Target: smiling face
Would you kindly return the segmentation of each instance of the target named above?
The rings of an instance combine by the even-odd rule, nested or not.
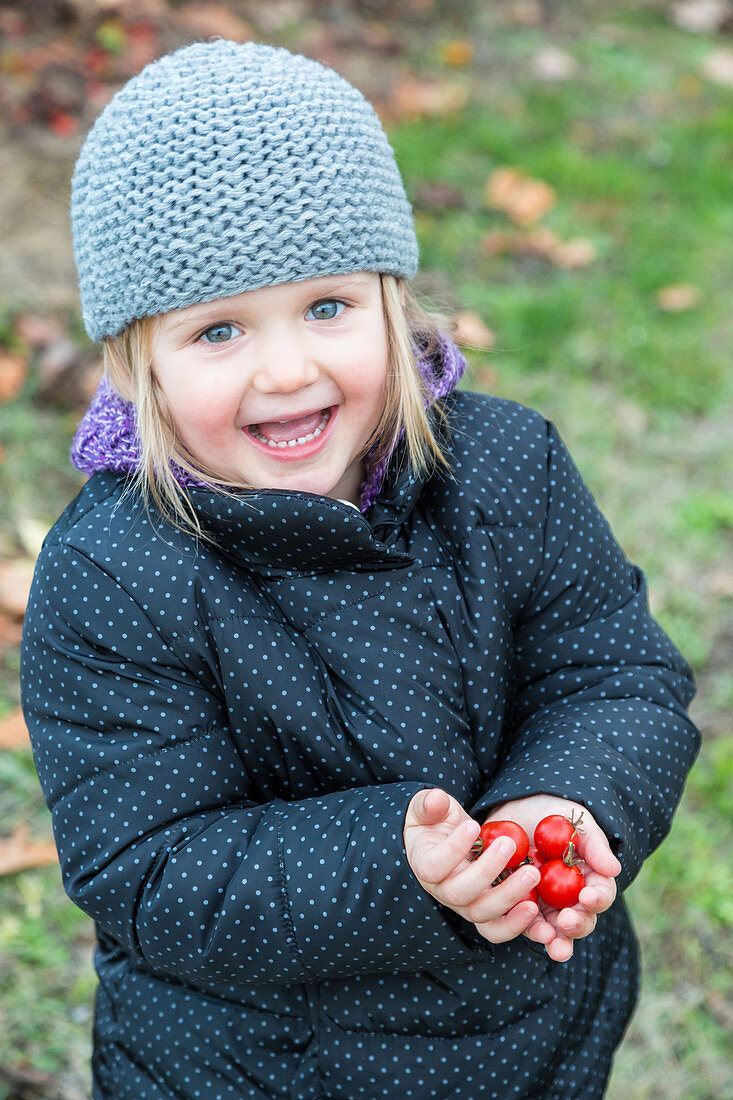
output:
[[[219,478],[243,486],[307,492],[359,502],[359,486],[365,473],[360,455],[378,423],[384,406],[389,353],[379,274],[371,271],[311,279],[253,290],[164,314],[152,352],[152,366],[180,439],[195,460]]]

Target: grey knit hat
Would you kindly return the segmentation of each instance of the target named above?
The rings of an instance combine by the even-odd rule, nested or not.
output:
[[[186,46],[151,63],[117,93],[95,122],[79,155],[72,182],[71,211],[74,247],[85,328],[96,341],[119,333],[131,320],[269,285],[330,274],[368,270],[408,277],[416,272],[418,251],[411,211],[393,153],[376,113],[364,97],[335,71],[281,48],[220,40]]]

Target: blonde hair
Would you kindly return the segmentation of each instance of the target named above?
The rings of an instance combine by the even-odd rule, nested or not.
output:
[[[152,367],[152,354],[160,324],[160,316],[134,320],[117,336],[105,339],[103,350],[104,370],[111,386],[124,399],[134,403],[141,455],[136,481],[148,509],[151,502],[170,523],[201,538],[206,538],[189,497],[176,478],[172,462],[192,478],[216,491],[233,494],[248,487],[225,480],[189,453],[178,437],[165,398]],[[417,474],[425,474],[438,467],[449,468],[449,463],[439,437],[447,434],[447,420],[440,405],[433,405],[436,432],[426,409],[432,397],[419,371],[413,347],[423,356],[430,356],[439,347],[439,334],[450,326],[445,316],[424,308],[403,280],[390,275],[380,276],[389,358],[384,407],[376,429],[358,457],[363,458],[370,451],[370,466],[386,461],[404,432],[406,461]]]

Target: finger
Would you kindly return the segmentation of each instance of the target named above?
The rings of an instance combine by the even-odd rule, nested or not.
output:
[[[621,870],[621,865],[617,857],[613,855],[608,841],[602,830],[593,822],[589,820],[585,833],[578,835],[576,847],[578,852],[589,866],[601,875],[612,878],[618,875]]]
[[[516,849],[516,844],[509,838],[503,837],[497,839],[483,852],[479,858],[471,861],[468,866],[461,868],[454,881],[444,884],[446,891],[446,903],[452,906],[466,907],[492,888],[492,884],[505,868],[508,861]],[[517,892],[510,904],[505,904],[502,909],[496,910],[503,912],[522,899],[530,887]]]
[[[413,824],[420,825],[431,825],[443,820],[448,815],[450,808],[450,798],[446,791],[439,788],[430,788],[417,793],[413,799],[410,808],[413,819]]]
[[[410,860],[413,871],[424,884],[435,885],[441,883],[465,861],[480,830],[478,823],[474,820],[469,818],[439,840],[426,839],[415,845]]]
[[[573,955],[573,942],[564,936],[558,936],[546,945],[546,951],[548,955],[553,961],[560,962],[567,962]]]
[[[590,935],[596,926],[597,918],[594,914],[587,911],[581,906],[562,909],[557,918],[558,929],[570,939],[580,939]]]
[[[614,879],[588,871],[585,876],[585,884],[579,896],[579,902],[588,912],[596,914],[606,911],[613,903],[617,895],[617,887]]]
[[[534,921],[529,926],[524,933],[527,937],[535,942],[545,945],[549,944],[557,935],[556,930],[539,913]]]
[[[467,917],[476,924],[495,919],[524,901],[529,891],[539,880],[539,872],[533,866],[527,866],[516,871],[501,883],[486,890],[465,907]]]
[[[496,944],[506,942],[517,937],[530,925],[537,915],[537,904],[527,901],[515,906],[507,913],[490,921],[477,923],[476,927],[480,934],[490,942]]]

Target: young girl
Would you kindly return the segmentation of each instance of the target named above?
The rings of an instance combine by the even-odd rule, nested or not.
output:
[[[507,401],[455,390],[465,364],[456,348],[416,306],[406,286],[418,263],[411,213],[390,147],[370,105],[335,72],[279,48],[216,41],[184,48],[153,63],[114,96],[87,137],[73,180],[72,219],[85,325],[104,346],[106,378],[75,439],[73,461],[92,477],[49,534],[40,557],[25,626],[22,671],[24,705],[69,896],[95,920],[98,937],[93,1073],[96,1100],[224,1100],[228,1098],[599,1098],[637,993],[635,940],[619,896],[666,833],[699,740],[685,713],[693,689],[689,669],[648,613],[644,581],[618,547],[553,428],[535,413]],[[500,839],[474,860],[470,851],[485,818],[512,818],[531,834],[541,817],[581,810],[586,883],[577,905],[558,911],[525,899],[539,872],[528,866],[495,885],[513,849]]]

